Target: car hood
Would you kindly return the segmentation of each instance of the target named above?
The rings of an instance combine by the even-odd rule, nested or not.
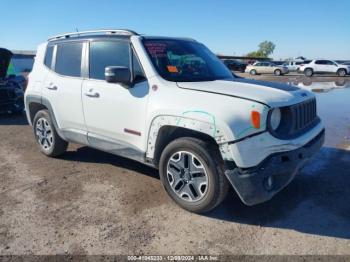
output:
[[[307,91],[291,85],[280,83],[263,81],[241,78],[237,78],[233,80],[219,80],[203,82],[177,82],[177,85],[181,88],[211,93],[231,96],[254,101],[273,107],[277,107],[286,106],[304,101],[314,96],[313,94]]]
[[[12,52],[6,49],[2,48],[0,48],[0,78],[5,78],[7,73],[8,67],[9,66],[12,55]]]

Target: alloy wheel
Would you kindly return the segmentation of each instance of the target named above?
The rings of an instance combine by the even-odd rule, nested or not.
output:
[[[190,152],[186,151],[178,151],[171,156],[168,162],[167,167],[167,179],[172,189],[179,198],[189,202],[193,202],[201,200],[205,195],[207,191],[208,187],[208,177],[207,172],[201,160],[197,156]]]
[[[37,122],[36,123],[36,127],[35,131],[38,143],[44,150],[49,150],[53,145],[53,134],[51,126],[47,119],[43,118],[39,118]]]

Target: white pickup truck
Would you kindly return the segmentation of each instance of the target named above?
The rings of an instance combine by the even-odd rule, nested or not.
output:
[[[66,151],[68,142],[78,143],[136,160],[159,169],[160,178],[167,192],[175,202],[187,210],[200,213],[213,209],[224,199],[231,184],[245,205],[252,205],[267,201],[288,184],[303,165],[322,146],[324,139],[324,127],[316,112],[316,99],[312,93],[290,85],[252,80],[237,77],[204,45],[192,39],[144,36],[128,30],[100,30],[59,35],[51,38],[39,46],[33,70],[30,74],[25,96],[25,104],[28,121],[33,127],[35,139],[41,151],[47,156],[58,157]]]

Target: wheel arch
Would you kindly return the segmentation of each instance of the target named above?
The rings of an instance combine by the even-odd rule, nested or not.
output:
[[[349,71],[345,68],[340,68],[337,70],[337,74],[342,70],[346,71],[345,72],[345,74],[349,74]]]
[[[182,127],[166,125],[166,126],[161,127],[158,133],[157,139],[155,144],[155,148],[154,152],[153,159],[155,165],[158,165],[159,163],[160,158],[163,151],[168,144],[176,139],[183,137],[188,137],[197,138],[204,141],[207,141],[213,145],[217,146],[219,148],[217,143],[213,137],[209,135],[199,131]]]
[[[229,139],[224,127],[218,127],[215,122],[205,122],[191,118],[171,116],[158,116],[152,121],[147,141],[146,158],[156,166],[158,166],[161,154],[167,145],[174,140],[181,137],[191,137],[200,139],[204,141],[208,141],[215,146],[221,151],[221,145],[229,141]],[[223,156],[222,152],[220,156]]]
[[[31,124],[33,124],[34,118],[38,111],[39,112],[41,110],[47,109],[45,110],[49,109],[48,108],[42,104],[37,102],[33,102],[29,103],[28,107],[29,119]]]
[[[27,95],[25,99],[26,111],[27,119],[31,126],[32,124],[33,126],[33,121],[36,114],[38,112],[41,110],[48,110],[52,121],[57,133],[58,133],[61,138],[65,138],[65,137],[60,130],[59,126],[58,126],[56,118],[52,107],[50,102],[46,99],[39,96],[33,95]]]
[[[274,73],[275,75],[278,70],[282,76],[282,74],[283,74],[281,69],[277,68],[274,70]]]

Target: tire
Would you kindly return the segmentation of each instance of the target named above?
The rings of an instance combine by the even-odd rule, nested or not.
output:
[[[195,138],[186,137],[177,139],[167,145],[162,154],[160,160],[159,171],[161,180],[166,191],[169,195],[178,205],[187,210],[196,213],[204,213],[213,209],[223,201],[227,194],[229,187],[229,183],[224,174],[223,162],[216,147],[206,142]],[[181,169],[182,162],[186,168],[186,161],[190,176],[185,169]],[[198,181],[202,182],[198,187]],[[179,179],[175,178],[176,175]]]
[[[66,150],[68,146],[68,142],[64,140],[58,135],[54,125],[51,120],[48,110],[41,110],[36,113],[34,118],[33,125],[34,136],[38,146],[41,152],[47,156],[52,157],[57,157],[63,154]]]
[[[337,75],[340,77],[345,77],[347,73],[348,72],[344,69],[340,69],[337,71]]]
[[[274,75],[279,76],[283,75],[282,74],[282,71],[278,69],[277,69],[274,71]]]
[[[313,69],[309,68],[306,68],[304,71],[305,76],[310,77],[314,74]]]
[[[257,71],[255,69],[251,69],[253,70],[250,70],[250,75],[257,75]]]

